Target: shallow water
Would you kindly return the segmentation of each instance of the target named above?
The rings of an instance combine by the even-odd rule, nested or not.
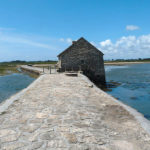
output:
[[[33,78],[28,75],[20,73],[13,73],[13,74],[2,76],[0,76],[0,102],[1,102],[6,99],[10,97],[12,95],[27,87],[27,86],[35,80],[35,78]]]
[[[129,105],[137,110],[143,114],[144,114],[145,117],[150,120],[150,64],[133,64],[135,65],[117,66],[105,66],[106,74],[106,78],[107,82],[120,82],[118,83],[122,84],[115,88],[111,88],[112,91],[107,91],[107,93],[108,93],[120,100],[126,104]]]

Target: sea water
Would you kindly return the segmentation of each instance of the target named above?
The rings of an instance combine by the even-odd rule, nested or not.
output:
[[[25,88],[31,83],[35,80],[35,78],[28,76],[30,75],[19,73],[15,73],[8,75],[0,76],[0,103],[14,94]]]
[[[106,92],[108,93],[115,97],[119,100],[128,105],[134,108],[138,111],[142,113],[146,118],[150,120],[150,63],[144,64],[137,64],[121,66],[105,66],[106,75],[106,79],[108,83],[111,82],[116,82],[120,85],[114,88],[111,88],[111,90]]]

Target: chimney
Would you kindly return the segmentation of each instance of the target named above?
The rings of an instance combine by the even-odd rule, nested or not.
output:
[[[75,44],[76,42],[77,41],[72,41],[72,44]]]

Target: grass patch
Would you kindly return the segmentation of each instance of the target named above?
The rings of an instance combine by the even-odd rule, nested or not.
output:
[[[18,73],[19,71],[17,70],[18,66],[23,65],[30,65],[28,64],[32,65],[36,65],[35,64],[40,66],[45,65],[49,66],[50,65],[54,65],[58,62],[56,61],[49,60],[45,61],[25,61],[15,60],[17,61],[5,62],[0,62],[0,76],[14,73]]]
[[[1,76],[4,75],[15,73],[19,72],[18,71],[16,66],[5,65],[1,65],[0,63],[0,74]]]

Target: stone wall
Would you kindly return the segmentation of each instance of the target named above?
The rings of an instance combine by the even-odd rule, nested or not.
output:
[[[59,61],[60,71],[77,71],[82,70],[84,74],[94,81],[97,82],[105,83],[105,72],[104,67],[103,54],[93,46],[89,43],[83,39],[73,43],[66,51],[59,56]]]

